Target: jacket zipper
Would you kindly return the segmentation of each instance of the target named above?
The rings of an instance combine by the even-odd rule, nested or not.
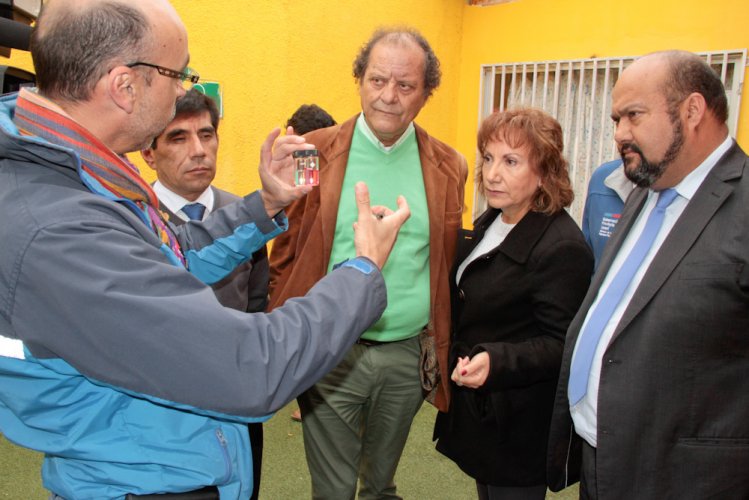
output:
[[[220,427],[215,432],[224,460],[226,472],[224,476],[220,480],[220,484],[226,483],[229,479],[231,475],[231,462],[229,457],[228,448],[228,443]]]

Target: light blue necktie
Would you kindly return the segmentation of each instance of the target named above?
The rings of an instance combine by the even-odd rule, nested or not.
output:
[[[193,204],[188,204],[182,207],[182,211],[192,220],[202,220],[206,207],[199,203],[191,203]]]
[[[660,192],[656,205],[651,212],[640,236],[591,315],[584,330],[580,335],[577,341],[577,347],[571,367],[568,389],[568,395],[570,406],[574,406],[585,396],[593,359],[602,334],[612,315],[621,300],[624,293],[651,247],[660,229],[667,208],[678,194],[674,189],[667,189]]]

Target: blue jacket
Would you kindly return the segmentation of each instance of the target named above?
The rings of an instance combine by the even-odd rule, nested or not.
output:
[[[0,430],[11,442],[45,453],[42,475],[45,487],[66,499],[123,498],[128,491],[136,494],[186,491],[217,484],[222,499],[249,498],[253,485],[247,422],[264,420],[337,364],[359,335],[378,319],[386,304],[386,290],[380,273],[370,260],[354,259],[321,281],[305,298],[295,299],[271,314],[249,314],[222,307],[206,283],[217,281],[286,227],[284,215],[269,220],[257,192],[219,210],[203,223],[190,223],[175,229],[194,275],[175,263],[175,258],[128,204],[93,193],[82,183],[77,152],[17,134],[11,119],[15,104],[13,95],[0,98],[0,295]]]
[[[604,248],[620,218],[625,201],[634,186],[624,175],[621,160],[614,160],[603,164],[594,171],[589,182],[583,215],[582,229],[584,237],[593,250],[596,267]]]

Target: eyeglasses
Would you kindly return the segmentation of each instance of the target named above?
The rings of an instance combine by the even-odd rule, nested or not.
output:
[[[200,76],[196,71],[188,67],[183,71],[177,71],[157,65],[144,62],[133,62],[124,66],[131,68],[137,66],[144,66],[156,69],[161,75],[179,80],[186,84],[190,85],[198,83]]]

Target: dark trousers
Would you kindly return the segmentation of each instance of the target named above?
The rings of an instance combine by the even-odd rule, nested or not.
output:
[[[479,500],[544,500],[546,493],[546,485],[526,487],[507,487],[488,485],[476,481],[477,491]]]
[[[592,447],[584,440],[582,440],[582,462],[579,495],[580,500],[594,500],[598,497],[597,493],[596,470],[596,448]]]
[[[263,432],[262,423],[250,423],[248,427],[250,439],[253,465],[253,492],[250,500],[258,500],[259,494],[261,474],[262,464],[263,436]]]

